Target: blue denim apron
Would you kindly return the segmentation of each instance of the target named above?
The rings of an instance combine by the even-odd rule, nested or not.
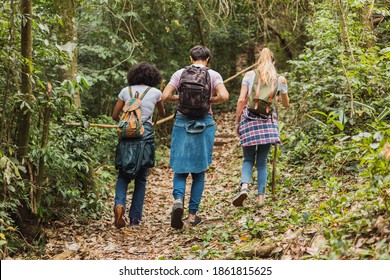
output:
[[[205,117],[196,119],[181,114],[177,114],[172,133],[172,140],[170,154],[170,164],[173,171],[177,173],[199,173],[205,171],[212,162],[212,156],[215,134],[216,130],[215,126],[215,122],[211,114],[206,115]]]

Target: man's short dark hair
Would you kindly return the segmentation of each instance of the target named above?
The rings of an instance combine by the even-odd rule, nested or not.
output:
[[[211,57],[211,53],[209,49],[208,48],[201,45],[195,45],[191,50],[191,58],[195,61],[199,60],[206,61],[208,58],[210,61]]]
[[[127,78],[129,86],[143,84],[148,86],[155,87],[159,84],[161,83],[162,77],[161,73],[160,72],[155,66],[150,64],[146,62],[140,62],[129,69],[127,76]]]

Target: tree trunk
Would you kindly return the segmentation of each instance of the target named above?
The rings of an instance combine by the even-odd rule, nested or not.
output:
[[[268,28],[272,30],[273,33],[277,36],[280,41],[280,43],[286,55],[289,60],[293,59],[293,53],[289,46],[290,44],[286,40],[278,31],[275,27],[269,24],[268,23]]]
[[[63,47],[67,50],[70,55],[71,60],[69,67],[65,67],[60,75],[60,79],[64,80],[68,80],[75,81],[78,69],[77,58],[78,58],[77,49],[77,40],[76,17],[77,0],[54,0],[54,5],[57,14],[61,17],[63,24],[57,31],[57,36],[59,40]],[[81,174],[80,179],[83,185],[85,193],[87,193],[95,188],[95,183],[93,173],[93,167],[89,162],[89,171],[86,171]],[[74,96],[74,104],[77,109],[81,109],[81,103],[80,94],[77,89]]]
[[[56,9],[56,13],[59,15],[62,20],[63,25],[56,32],[59,42],[62,46],[68,53],[70,57],[70,67],[63,67],[62,71],[60,74],[62,80],[66,80],[75,81],[78,66],[77,61],[78,56],[77,49],[77,40],[76,17],[76,0],[54,0],[54,8]],[[81,104],[80,93],[76,89],[73,97],[76,108],[81,108]]]
[[[195,19],[196,17],[197,28],[198,26],[199,35],[201,42],[202,45],[205,46],[206,46],[206,42],[205,35],[203,30],[202,17],[201,3],[198,1],[197,0],[196,14]]]
[[[43,109],[43,125],[41,143],[41,148],[42,150],[47,146],[49,138],[50,123],[51,117],[51,110],[50,105],[51,99],[52,87],[50,82],[47,87],[46,96],[46,104]],[[44,154],[42,154],[39,159],[38,172],[36,180],[37,189],[36,192],[36,204],[40,206],[42,198],[44,192],[43,191],[43,184],[45,172],[45,165]]]
[[[255,63],[256,63],[256,50],[254,45],[250,45],[248,48],[247,53],[247,65],[251,65]]]
[[[21,84],[22,98],[24,103],[31,104],[32,100],[32,86],[30,78],[31,73],[32,59],[32,0],[21,0],[22,21],[21,38],[21,53],[24,60],[22,67],[22,80]],[[31,122],[31,111],[25,106],[19,110],[21,110],[18,115],[18,128],[16,141],[18,148],[18,156],[20,160],[25,159],[28,155],[28,151],[29,137]]]
[[[355,60],[352,46],[347,26],[345,14],[343,5],[342,0],[338,0],[339,10],[341,18],[341,21],[343,38],[345,49],[349,51],[350,53],[351,58],[352,62],[355,62]]]
[[[21,82],[22,104],[27,104],[32,107],[32,86],[30,76],[31,76],[32,60],[32,0],[21,0],[20,7],[22,14],[21,41],[21,54],[24,60],[22,65]],[[18,147],[18,159],[28,167],[28,163],[26,160],[28,156],[29,139],[31,123],[31,113],[27,106],[22,107],[24,108],[20,108],[18,114],[16,143]],[[31,241],[38,237],[41,230],[37,222],[37,216],[32,213],[29,204],[26,200],[22,200],[18,210],[17,214],[14,218],[20,230],[20,231],[27,240]],[[26,181],[29,180],[31,175],[30,168],[27,168],[28,172],[26,173],[22,173],[22,176]],[[31,190],[31,201],[35,201],[34,188],[32,185]]]
[[[338,0],[339,9],[341,17],[342,33],[343,34],[344,48],[345,49],[349,50],[352,63],[356,62],[355,61],[354,53],[350,39],[345,15],[342,0]],[[350,97],[350,102],[351,110],[350,115],[351,119],[353,117],[355,113],[354,104],[354,94],[353,92],[351,83],[350,78],[347,71],[344,60],[344,53],[341,53],[340,58],[341,56],[341,62],[344,73],[347,83],[349,91]]]

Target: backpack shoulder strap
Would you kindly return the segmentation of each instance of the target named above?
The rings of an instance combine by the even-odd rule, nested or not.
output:
[[[270,83],[270,95],[268,101],[270,103],[271,103],[275,92],[275,81],[278,81],[275,79],[271,78]]]
[[[133,95],[131,86],[129,86],[129,92],[130,98],[133,98]]]
[[[274,91],[276,92],[275,95],[274,103],[277,110],[277,107],[279,99],[279,92],[281,91],[278,91],[279,83],[279,79],[280,75],[278,74],[276,74],[276,78],[274,82],[275,86]]]
[[[142,100],[144,97],[152,87],[148,86],[142,94],[140,98],[138,98]]]
[[[209,72],[208,70],[211,68],[204,66],[206,67],[202,67],[202,70],[203,68],[206,72],[206,80],[209,86],[209,89],[211,93],[212,91],[211,77]]]
[[[134,96],[136,98],[142,99],[151,88],[150,86],[148,87],[147,87],[141,96],[142,97],[139,97],[139,93],[137,90]],[[130,98],[133,98],[133,95],[132,88],[133,87],[129,86],[129,92]]]
[[[259,94],[261,82],[260,72],[256,69],[255,71],[255,75],[254,80],[254,82],[257,77],[257,85],[255,91],[255,108],[253,109],[257,109],[258,108],[258,104]]]
[[[278,100],[276,99],[278,98],[277,93],[275,94],[275,92],[277,89],[278,76],[277,74],[276,78],[271,78],[270,83],[270,95],[268,100],[267,109],[266,108],[267,112],[270,110],[269,104],[273,103],[275,107],[275,103],[277,105]],[[273,99],[273,98],[274,94],[275,96],[275,99]],[[273,114],[272,116],[272,122],[273,120]],[[275,82],[276,84],[276,90],[275,87]]]

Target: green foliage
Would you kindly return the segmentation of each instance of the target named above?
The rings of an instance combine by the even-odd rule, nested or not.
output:
[[[66,20],[56,15],[52,1],[34,1],[32,75],[33,97],[30,103],[25,102],[20,89],[21,66],[20,43],[21,15],[16,1],[3,1],[0,10],[0,89],[2,95],[0,102],[0,181],[3,186],[0,196],[0,254],[4,256],[16,249],[21,234],[15,223],[15,215],[23,202],[43,223],[74,214],[81,218],[99,218],[102,211],[106,211],[102,201],[109,196],[109,187],[114,180],[113,159],[116,141],[115,130],[64,126],[65,121],[83,122],[86,117],[92,122],[113,123],[109,117],[121,88],[127,84],[126,73],[131,65],[144,60],[157,65],[166,81],[179,68],[189,63],[188,58],[190,48],[196,44],[206,44],[214,54],[210,66],[226,78],[254,62],[258,46],[268,45],[275,52],[277,69],[287,72],[292,106],[291,115],[283,116],[283,129],[279,168],[295,174],[281,178],[285,187],[275,205],[274,216],[258,222],[256,209],[247,215],[241,229],[219,228],[212,225],[201,235],[201,245],[192,246],[190,258],[211,259],[230,252],[238,231],[244,239],[274,241],[290,229],[307,228],[316,224],[328,228],[319,234],[326,239],[324,247],[311,257],[322,259],[353,258],[387,258],[386,241],[365,243],[360,250],[351,251],[355,238],[375,237],[375,221],[380,217],[389,217],[389,160],[384,155],[389,140],[389,99],[390,81],[389,8],[385,0],[373,2],[372,13],[367,16],[372,0],[342,0],[343,10],[333,1],[261,1],[218,1],[138,0],[134,1],[108,0],[77,1],[78,73],[75,80],[64,80],[60,74],[71,62],[69,49],[58,43],[58,31]],[[15,143],[17,112],[31,111],[31,128],[28,158],[18,161]],[[157,145],[170,145],[170,123],[156,128]],[[240,78],[227,85],[232,102],[217,108],[233,110],[240,85]],[[83,112],[75,112],[72,95],[81,92]],[[168,165],[168,148],[158,149],[157,162]],[[44,143],[44,118],[49,113],[48,143]],[[42,183],[37,181],[41,158],[46,166]],[[222,250],[208,247],[213,242],[224,244]],[[246,212],[237,210],[232,219],[239,220]],[[289,196],[297,196],[298,205],[290,205]],[[40,191],[43,200],[36,206],[34,199]],[[54,86],[50,98],[46,89],[49,82]],[[175,105],[167,105],[168,113],[174,113]],[[320,194],[325,196],[320,204],[315,197]],[[176,259],[184,258],[183,253],[178,251]],[[94,176],[96,184],[87,184]],[[237,177],[228,179],[237,184]]]
[[[380,152],[389,141],[389,131],[388,84],[384,83],[390,72],[389,65],[388,48],[382,45],[372,45],[372,41],[377,40],[373,32],[362,35],[366,27],[360,19],[361,7],[359,3],[368,4],[364,1],[350,1],[346,3],[344,13],[349,14],[346,20],[350,43],[348,45],[342,29],[342,19],[338,10],[330,1],[325,1],[321,5],[317,5],[317,9],[308,24],[308,31],[311,38],[303,54],[297,60],[289,61],[297,70],[292,74],[290,83],[292,103],[299,117],[287,117],[291,122],[284,132],[285,144],[282,158],[305,169],[306,174],[310,171],[313,177],[318,179],[312,182],[313,187],[322,187],[329,197],[317,210],[313,209],[306,202],[307,209],[293,209],[291,216],[293,224],[302,224],[303,220],[296,213],[310,213],[307,222],[323,223],[327,229],[324,233],[326,244],[316,258],[375,258],[387,258],[385,241],[374,246],[367,246],[350,251],[360,237],[375,235],[374,225],[379,217],[388,217],[389,213],[388,197],[389,179],[389,162]],[[359,175],[359,180],[351,182],[347,177]],[[342,50],[338,40],[344,37]],[[387,9],[382,9],[383,13],[388,13]]]
[[[19,161],[15,158],[6,156],[3,150],[0,149],[0,181],[3,189],[0,195],[0,255],[2,259],[7,255],[9,249],[7,245],[10,239],[14,238],[14,221],[12,217],[12,213],[15,213],[17,208],[20,204],[20,200],[26,199],[27,194],[23,191],[24,185],[20,174],[26,171],[24,166],[20,165]]]
[[[162,1],[135,1],[130,5],[125,1],[96,1],[81,2],[81,8],[78,16],[79,64],[80,71],[84,73],[92,87],[83,95],[83,104],[89,114],[94,116],[111,113],[119,92],[127,83],[127,70],[134,64],[141,61],[147,61],[156,65],[162,72],[167,80],[173,72],[187,63],[189,50],[192,42],[186,27],[186,23],[182,21],[181,15],[185,8],[180,2],[168,0]],[[160,7],[154,10],[150,7]],[[184,42],[178,45],[177,42]]]
[[[197,44],[205,44],[210,48],[213,55],[209,66],[221,73],[223,78],[227,78],[237,73],[237,63],[242,67],[254,63],[255,55],[255,47],[259,42],[259,25],[258,21],[260,16],[253,3],[237,1],[226,2],[204,1],[182,1],[164,0],[132,1],[131,5],[126,1],[106,1],[94,0],[81,2],[78,15],[79,71],[85,75],[91,86],[82,96],[83,104],[89,115],[96,116],[111,113],[120,89],[127,84],[126,73],[130,66],[141,61],[147,61],[157,66],[163,74],[163,78],[168,82],[173,72],[189,63],[189,49]],[[240,84],[238,79],[226,85],[232,93],[232,101],[230,105],[234,106]],[[274,34],[270,33],[272,47],[278,52],[279,40]],[[253,57],[245,65],[241,65],[243,61],[236,62],[243,53]],[[274,10],[281,8],[286,12],[290,9],[282,0]],[[222,109],[231,109],[228,104],[224,104]],[[275,27],[278,23],[272,15]],[[281,62],[282,70],[286,64]],[[280,13],[280,18],[287,16]],[[294,37],[286,32],[286,36]]]
[[[89,81],[80,73],[74,81],[61,79],[62,68],[70,66],[70,54],[67,48],[58,44],[56,31],[63,23],[61,18],[53,14],[54,8],[46,1],[34,2],[33,29],[33,56],[32,69],[33,97],[30,103],[23,101],[20,91],[20,71],[21,63],[19,35],[21,22],[15,1],[6,1],[0,8],[1,15],[0,28],[2,46],[0,56],[2,63],[0,67],[0,88],[2,92],[0,103],[1,124],[0,135],[1,140],[0,153],[0,181],[4,187],[0,195],[0,227],[1,253],[5,255],[13,251],[18,247],[22,249],[23,235],[29,235],[17,226],[15,217],[19,215],[21,205],[35,216],[36,224],[49,222],[59,217],[66,217],[71,214],[76,214],[81,218],[92,217],[99,218],[105,209],[102,202],[109,194],[108,183],[113,181],[114,170],[112,164],[116,139],[115,131],[85,128],[73,128],[63,125],[66,120],[80,121],[85,119],[79,114],[79,118],[67,118],[66,112],[74,114],[73,97],[76,91],[81,92],[89,87]],[[17,159],[17,150],[14,144],[17,129],[15,111],[31,111],[31,132],[29,138],[29,156],[21,162]],[[46,166],[42,182],[38,181],[37,175],[41,170],[41,158]],[[92,122],[108,123],[112,121],[107,117],[102,117]],[[44,126],[45,115],[49,115],[49,131]],[[54,89],[48,94],[46,89],[49,81]],[[45,131],[49,135],[47,143],[43,141]],[[95,185],[90,182],[93,176],[97,179]]]
[[[112,173],[112,164],[115,147],[116,132],[112,130],[106,130],[95,128],[83,128],[65,127],[61,124],[52,124],[49,144],[43,149],[32,149],[31,155],[34,162],[38,162],[38,158],[43,155],[46,164],[50,167],[45,174],[47,178],[44,184],[45,192],[45,197],[40,209],[40,213],[45,220],[54,216],[66,216],[70,209],[81,217],[93,216],[97,219],[104,210],[103,199],[109,195],[107,183],[113,180]],[[98,183],[93,189],[85,189],[86,174],[95,174]],[[107,118],[93,120],[93,121],[106,123]],[[63,121],[70,121],[74,118],[64,118]]]

